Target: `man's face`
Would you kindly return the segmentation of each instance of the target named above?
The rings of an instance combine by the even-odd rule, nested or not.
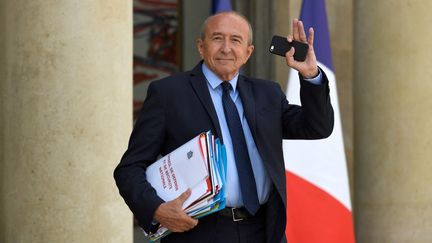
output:
[[[249,40],[250,36],[248,23],[239,16],[227,13],[215,16],[211,19],[209,21],[204,31],[204,39],[198,39],[197,44],[198,50],[205,63],[217,76],[223,80],[230,80],[238,73],[241,66],[246,63],[254,49],[254,46],[249,44]]]

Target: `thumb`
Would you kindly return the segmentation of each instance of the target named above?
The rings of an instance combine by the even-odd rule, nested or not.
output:
[[[191,190],[190,188],[188,189],[179,196],[178,199],[181,203],[182,204],[188,199],[191,194]]]
[[[295,64],[294,56],[295,52],[295,48],[294,47],[290,47],[292,48],[287,52],[286,52],[285,56],[286,60],[287,63],[290,67]]]

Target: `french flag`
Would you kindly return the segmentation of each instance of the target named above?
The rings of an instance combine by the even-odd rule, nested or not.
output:
[[[331,100],[335,115],[335,121],[333,133],[330,137],[324,140],[284,140],[283,145],[287,181],[287,216],[286,235],[289,243],[306,243],[310,242],[331,243],[355,243],[351,204],[342,131],[335,76],[332,61],[329,33],[327,25],[326,9],[324,0],[303,0],[300,19],[304,24],[306,30],[313,26],[315,32],[314,47],[319,66],[324,70],[329,80]],[[300,104],[299,91],[300,85],[296,71],[291,70],[289,75],[287,91],[287,98],[290,103]]]
[[[211,11],[213,15],[214,14],[221,12],[227,11],[231,11],[232,9],[231,1],[229,0],[213,0],[212,3],[212,7]]]

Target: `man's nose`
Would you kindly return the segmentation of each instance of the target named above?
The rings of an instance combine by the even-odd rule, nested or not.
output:
[[[230,44],[229,40],[225,40],[222,44],[221,51],[224,53],[228,53],[230,52],[232,47],[231,46],[231,42]]]

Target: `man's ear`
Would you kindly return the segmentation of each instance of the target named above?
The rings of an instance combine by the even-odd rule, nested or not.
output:
[[[245,63],[250,57],[254,50],[254,45],[249,45],[247,48],[247,60],[246,58]]]
[[[199,54],[202,59],[203,59],[203,42],[201,38],[198,38],[196,41],[196,46]]]

